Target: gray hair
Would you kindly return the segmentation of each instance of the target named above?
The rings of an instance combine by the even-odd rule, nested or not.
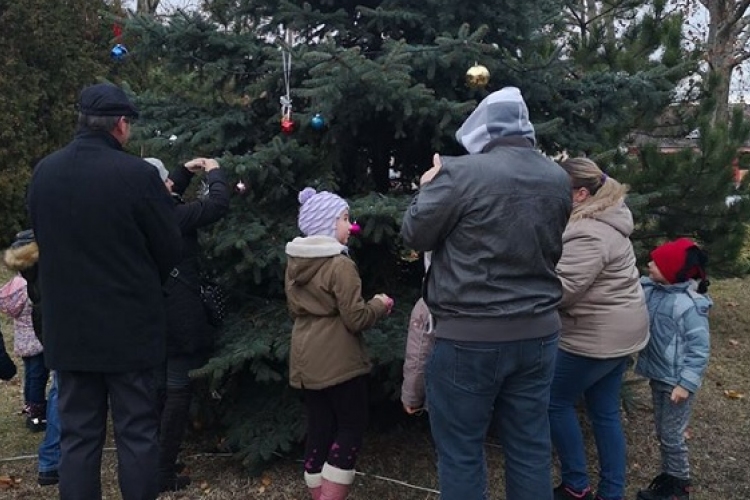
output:
[[[78,120],[78,126],[86,128],[93,131],[101,131],[110,132],[115,129],[116,125],[122,117],[120,116],[104,116],[88,115],[79,113]]]

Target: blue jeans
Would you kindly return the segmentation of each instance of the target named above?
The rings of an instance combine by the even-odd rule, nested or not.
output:
[[[49,371],[46,367],[43,352],[34,356],[23,357],[24,369],[24,398],[26,403],[41,404],[45,403],[45,396],[46,388],[49,376]]]
[[[55,372],[52,372],[52,381],[48,395],[47,408],[47,424],[44,438],[39,448],[38,457],[38,468],[39,472],[57,471],[60,459],[60,425],[58,409],[58,395],[57,376]]]
[[[549,409],[552,440],[561,464],[562,483],[575,491],[582,491],[589,487],[584,441],[575,406],[583,395],[588,416],[591,422],[599,458],[600,476],[598,495],[605,500],[618,500],[624,497],[626,462],[626,448],[620,413],[622,377],[627,365],[627,356],[609,359],[598,359],[575,355],[561,350],[558,353]]]
[[[551,467],[551,450],[548,415],[547,411],[558,337],[557,333],[543,338],[506,342],[465,342],[437,339],[426,369],[426,390],[431,428],[437,451],[441,500],[484,500],[488,498],[488,490],[484,443],[488,430],[499,436],[505,455],[506,498],[514,500],[552,500]]]

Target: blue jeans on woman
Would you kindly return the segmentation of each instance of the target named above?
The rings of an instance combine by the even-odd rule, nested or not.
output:
[[[24,369],[24,396],[25,402],[39,405],[45,403],[45,396],[46,388],[49,376],[49,370],[46,368],[43,353],[32,356],[23,357]]]
[[[58,393],[57,376],[55,372],[52,372],[52,380],[48,395],[47,408],[47,423],[45,435],[38,452],[38,472],[48,472],[57,471],[60,460],[60,424],[58,410]]]
[[[503,342],[461,342],[438,338],[426,367],[426,398],[429,405],[429,418],[438,456],[438,473],[442,500],[486,500],[488,496],[487,474],[484,445],[488,430],[499,436],[505,455],[506,498],[513,500],[552,500],[551,449],[547,410],[558,338],[558,333],[541,338]]]
[[[623,375],[627,366],[627,356],[609,359],[598,359],[581,356],[558,350],[554,379],[552,384],[549,411],[552,441],[561,463],[562,484],[579,493],[589,488],[585,445],[575,406],[583,396],[593,431],[599,458],[600,476],[598,495],[604,500],[621,500],[624,496],[626,461],[625,439],[621,421],[621,389]]]

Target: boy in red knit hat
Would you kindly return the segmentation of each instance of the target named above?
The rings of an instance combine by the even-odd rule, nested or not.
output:
[[[705,294],[709,284],[706,274],[707,255],[689,238],[681,238],[661,245],[652,251],[648,278],[642,278],[650,319],[650,340],[647,346],[639,355],[635,372],[649,378],[652,391],[656,432],[660,443],[662,470],[653,480],[648,488],[638,493],[638,500],[688,500],[690,488],[688,452],[684,434],[688,424],[694,399],[708,362],[710,348],[708,314],[712,301]]]

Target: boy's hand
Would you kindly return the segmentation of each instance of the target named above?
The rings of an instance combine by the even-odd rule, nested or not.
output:
[[[690,394],[688,390],[678,385],[679,386],[675,386],[671,394],[671,401],[676,404],[682,403],[684,401],[688,398]]]

